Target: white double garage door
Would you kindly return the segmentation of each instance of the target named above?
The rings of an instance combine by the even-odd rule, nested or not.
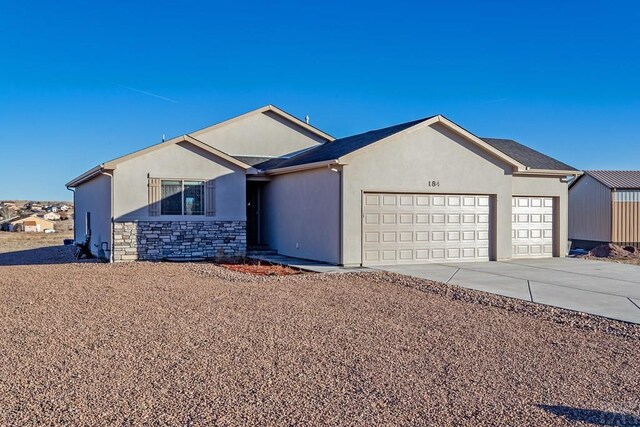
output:
[[[407,264],[460,261],[489,261],[491,238],[490,232],[491,220],[490,197],[485,195],[458,195],[380,193],[363,193],[362,265]],[[537,257],[552,256],[553,238],[553,207],[551,198],[535,197],[512,197],[512,257]]]

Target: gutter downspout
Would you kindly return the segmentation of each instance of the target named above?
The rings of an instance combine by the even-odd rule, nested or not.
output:
[[[344,265],[343,254],[343,244],[344,246],[343,237],[344,233],[343,226],[343,166],[338,164],[334,165],[329,164],[327,166],[329,170],[334,172],[338,174],[339,178],[338,177],[339,185],[338,200],[339,204],[338,209],[339,227],[338,252],[338,260],[337,265],[342,266]]]
[[[113,253],[114,231],[114,178],[113,173],[106,172],[101,170],[101,174],[110,177],[110,230],[111,240],[108,251],[109,251],[109,262],[112,263],[113,261]]]
[[[338,249],[339,261],[339,265],[343,266],[344,264],[343,254],[344,238],[344,232],[343,225],[344,227],[343,208],[343,168],[338,169],[339,179],[339,219],[340,223],[339,232],[339,245]]]

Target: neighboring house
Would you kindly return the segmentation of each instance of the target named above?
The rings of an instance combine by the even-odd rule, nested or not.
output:
[[[627,245],[640,246],[640,171],[589,170],[570,185],[569,194],[569,236],[574,246],[589,249],[603,243],[613,243],[621,245]]]
[[[18,214],[9,218],[0,220],[0,230],[3,231],[13,231],[11,221],[15,220],[20,218]]]
[[[35,215],[31,215],[31,216],[15,219],[9,222],[9,231],[41,232],[47,229],[54,229],[55,224],[53,222]]]
[[[238,117],[101,164],[67,183],[74,191],[76,241],[82,241],[88,233],[95,253],[101,247],[113,261],[144,259],[243,256],[248,246],[268,247],[285,255],[350,266],[404,263],[499,260],[521,257],[565,256],[567,238],[567,176],[581,174],[576,169],[511,140],[479,138],[440,115],[340,139],[336,139],[273,106],[267,106]]]
[[[49,212],[43,215],[43,218],[52,221],[56,221],[61,219],[61,216],[58,214],[52,211],[53,212]]]
[[[60,210],[65,212],[69,210],[69,206],[67,205],[61,205],[59,208]]]

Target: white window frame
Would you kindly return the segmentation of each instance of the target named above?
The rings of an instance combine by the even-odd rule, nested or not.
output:
[[[181,196],[181,214],[162,214],[162,196],[160,202],[160,216],[182,216],[195,217],[206,216],[206,196],[206,180],[202,179],[180,178],[160,178],[160,191],[162,191],[163,182],[168,181],[179,181],[181,186],[180,194]],[[202,187],[202,214],[189,214],[185,213],[184,193],[185,185],[184,186],[185,181],[190,182],[197,182],[201,183]]]

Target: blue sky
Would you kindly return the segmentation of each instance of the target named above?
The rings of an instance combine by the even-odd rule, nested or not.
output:
[[[543,1],[375,2],[306,2],[112,1],[0,1],[0,168],[0,199],[71,199],[63,184],[96,164],[160,141],[162,133],[168,137],[186,133],[270,103],[299,117],[310,116],[312,124],[337,137],[344,136],[440,113],[479,136],[510,137],[582,169],[640,169],[640,5],[636,2]]]

